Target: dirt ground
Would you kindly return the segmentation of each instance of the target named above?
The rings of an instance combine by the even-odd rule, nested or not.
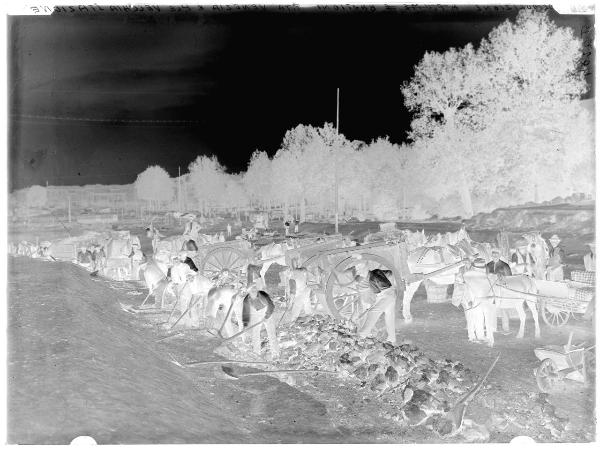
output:
[[[389,417],[393,410],[361,392],[349,390],[334,377],[314,376],[294,387],[268,376],[247,377],[236,381],[221,379],[218,365],[182,367],[173,362],[221,359],[214,352],[216,341],[190,329],[173,338],[159,340],[166,333],[158,324],[167,318],[163,313],[128,313],[120,307],[140,305],[147,292],[138,285],[90,277],[88,272],[72,264],[9,257],[8,316],[8,442],[24,444],[67,444],[78,435],[91,435],[99,444],[144,443],[352,443],[404,442],[452,443],[469,441],[462,437],[443,440],[427,427],[405,427]],[[519,435],[527,435],[539,442],[587,442],[595,440],[595,382],[586,385],[567,380],[548,398],[538,393],[533,370],[540,364],[532,350],[546,344],[565,344],[571,330],[576,342],[596,343],[592,322],[572,320],[563,328],[552,328],[541,322],[542,339],[534,339],[533,320],[529,311],[524,339],[515,339],[519,320],[511,320],[511,335],[496,334],[495,348],[467,342],[464,313],[450,304],[429,304],[422,287],[413,299],[413,324],[397,323],[398,341],[410,341],[432,359],[456,359],[481,377],[498,354],[500,358],[484,389],[467,409],[466,417],[488,428],[487,442],[507,442]],[[574,269],[579,267],[586,235],[564,242]],[[377,231],[377,223],[342,225],[342,233]],[[456,229],[456,223],[426,225],[427,231]],[[271,288],[278,280],[276,265],[267,274]],[[314,225],[301,231],[328,231],[333,225]],[[487,235],[471,235],[474,239],[492,241]],[[256,371],[250,368],[239,368],[240,372]],[[557,417],[563,425],[556,427]]]

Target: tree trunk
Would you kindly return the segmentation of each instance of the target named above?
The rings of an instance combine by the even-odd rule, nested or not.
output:
[[[465,218],[471,218],[473,215],[473,211],[472,198],[470,190],[467,181],[463,178],[461,184],[460,191],[460,195],[463,206],[465,213]]]
[[[305,222],[306,220],[306,200],[307,199],[303,198],[300,204],[300,222]]]

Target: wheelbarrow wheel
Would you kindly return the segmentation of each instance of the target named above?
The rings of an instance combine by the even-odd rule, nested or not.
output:
[[[546,393],[550,393],[555,386],[556,382],[559,378],[558,369],[555,362],[549,358],[545,358],[542,362],[538,368],[536,374],[536,379],[538,387],[542,392]]]

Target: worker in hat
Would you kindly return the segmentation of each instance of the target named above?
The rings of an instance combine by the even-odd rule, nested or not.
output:
[[[490,262],[486,264],[486,272],[489,274],[496,274],[502,276],[511,276],[512,272],[510,266],[505,262],[500,259],[500,252],[498,248],[493,248],[491,252],[492,258]]]
[[[546,279],[553,281],[560,281],[564,280],[564,274],[563,269],[565,256],[565,252],[563,248],[560,244],[561,240],[555,233],[549,240],[550,243],[549,248],[549,257],[546,269]]]
[[[584,261],[585,270],[588,271],[595,271],[595,241],[591,241],[593,242],[589,242],[585,245],[589,246],[590,251],[586,254],[585,254],[583,259]]]
[[[376,269],[365,272],[367,264],[358,264],[358,278],[366,278],[370,295],[361,295],[361,300],[366,300],[369,298],[373,301],[373,305],[368,310],[365,321],[358,331],[358,336],[365,337],[369,335],[382,314],[384,315],[387,334],[387,339],[392,345],[396,343],[395,315],[396,295],[396,291],[391,282],[386,271],[380,269]]]
[[[276,332],[276,325],[275,318],[273,314],[275,306],[269,295],[264,291],[259,289],[255,282],[248,287],[248,291],[243,300],[242,320],[245,328],[256,325],[252,330],[252,344],[253,352],[258,355],[261,353],[261,332],[264,325],[266,330],[272,359],[277,359],[279,356],[279,347]]]
[[[186,214],[184,217],[187,221],[184,229],[183,236],[187,238],[196,242],[198,241],[198,237],[201,230],[201,226],[196,220],[195,215],[191,214]]]
[[[188,283],[192,280],[196,273],[185,263],[188,253],[182,252],[172,257],[172,262],[173,264],[170,270],[170,276],[176,298],[176,309],[181,313],[185,313],[193,296],[191,295],[181,295]],[[190,327],[192,324],[192,315],[191,313],[181,319],[180,322],[184,327]]]

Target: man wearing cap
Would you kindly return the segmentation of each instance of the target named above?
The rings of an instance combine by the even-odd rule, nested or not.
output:
[[[556,281],[560,281],[564,280],[564,275],[563,268],[565,255],[565,251],[560,244],[561,240],[555,233],[549,240],[550,244],[549,249],[549,257],[546,272],[546,276],[547,280]]]
[[[491,274],[495,274],[503,276],[511,276],[512,272],[509,265],[505,262],[500,259],[500,253],[499,249],[495,248],[491,251],[492,259],[493,260],[486,264],[486,273]]]
[[[183,235],[196,242],[198,238],[201,228],[200,224],[196,220],[195,214],[187,214],[183,217],[188,220],[185,226],[184,230]]]
[[[279,349],[276,331],[276,325],[273,314],[275,306],[269,295],[265,292],[259,289],[257,285],[254,283],[249,286],[247,295],[243,298],[243,303],[242,320],[245,328],[257,324],[252,330],[252,340],[253,352],[259,355],[261,351],[261,335],[262,327],[265,327],[270,346],[271,358],[275,359],[279,357]]]
[[[590,242],[586,244],[589,246],[590,252],[584,255],[584,259],[583,257],[585,269],[587,271],[595,271],[595,242]]]
[[[181,291],[185,285],[188,281],[188,277],[194,276],[195,272],[192,270],[188,264],[184,263],[187,258],[187,254],[184,252],[182,252],[178,255],[173,257],[173,265],[170,273],[171,277],[171,281],[175,284],[175,291],[178,298],[181,292]]]
[[[358,332],[358,336],[365,337],[369,335],[381,315],[385,313],[385,322],[387,334],[387,339],[391,344],[396,344],[395,315],[396,293],[397,292],[383,270],[376,269],[367,272],[365,277],[368,281],[371,297],[374,297],[374,304],[367,313],[365,321]]]

